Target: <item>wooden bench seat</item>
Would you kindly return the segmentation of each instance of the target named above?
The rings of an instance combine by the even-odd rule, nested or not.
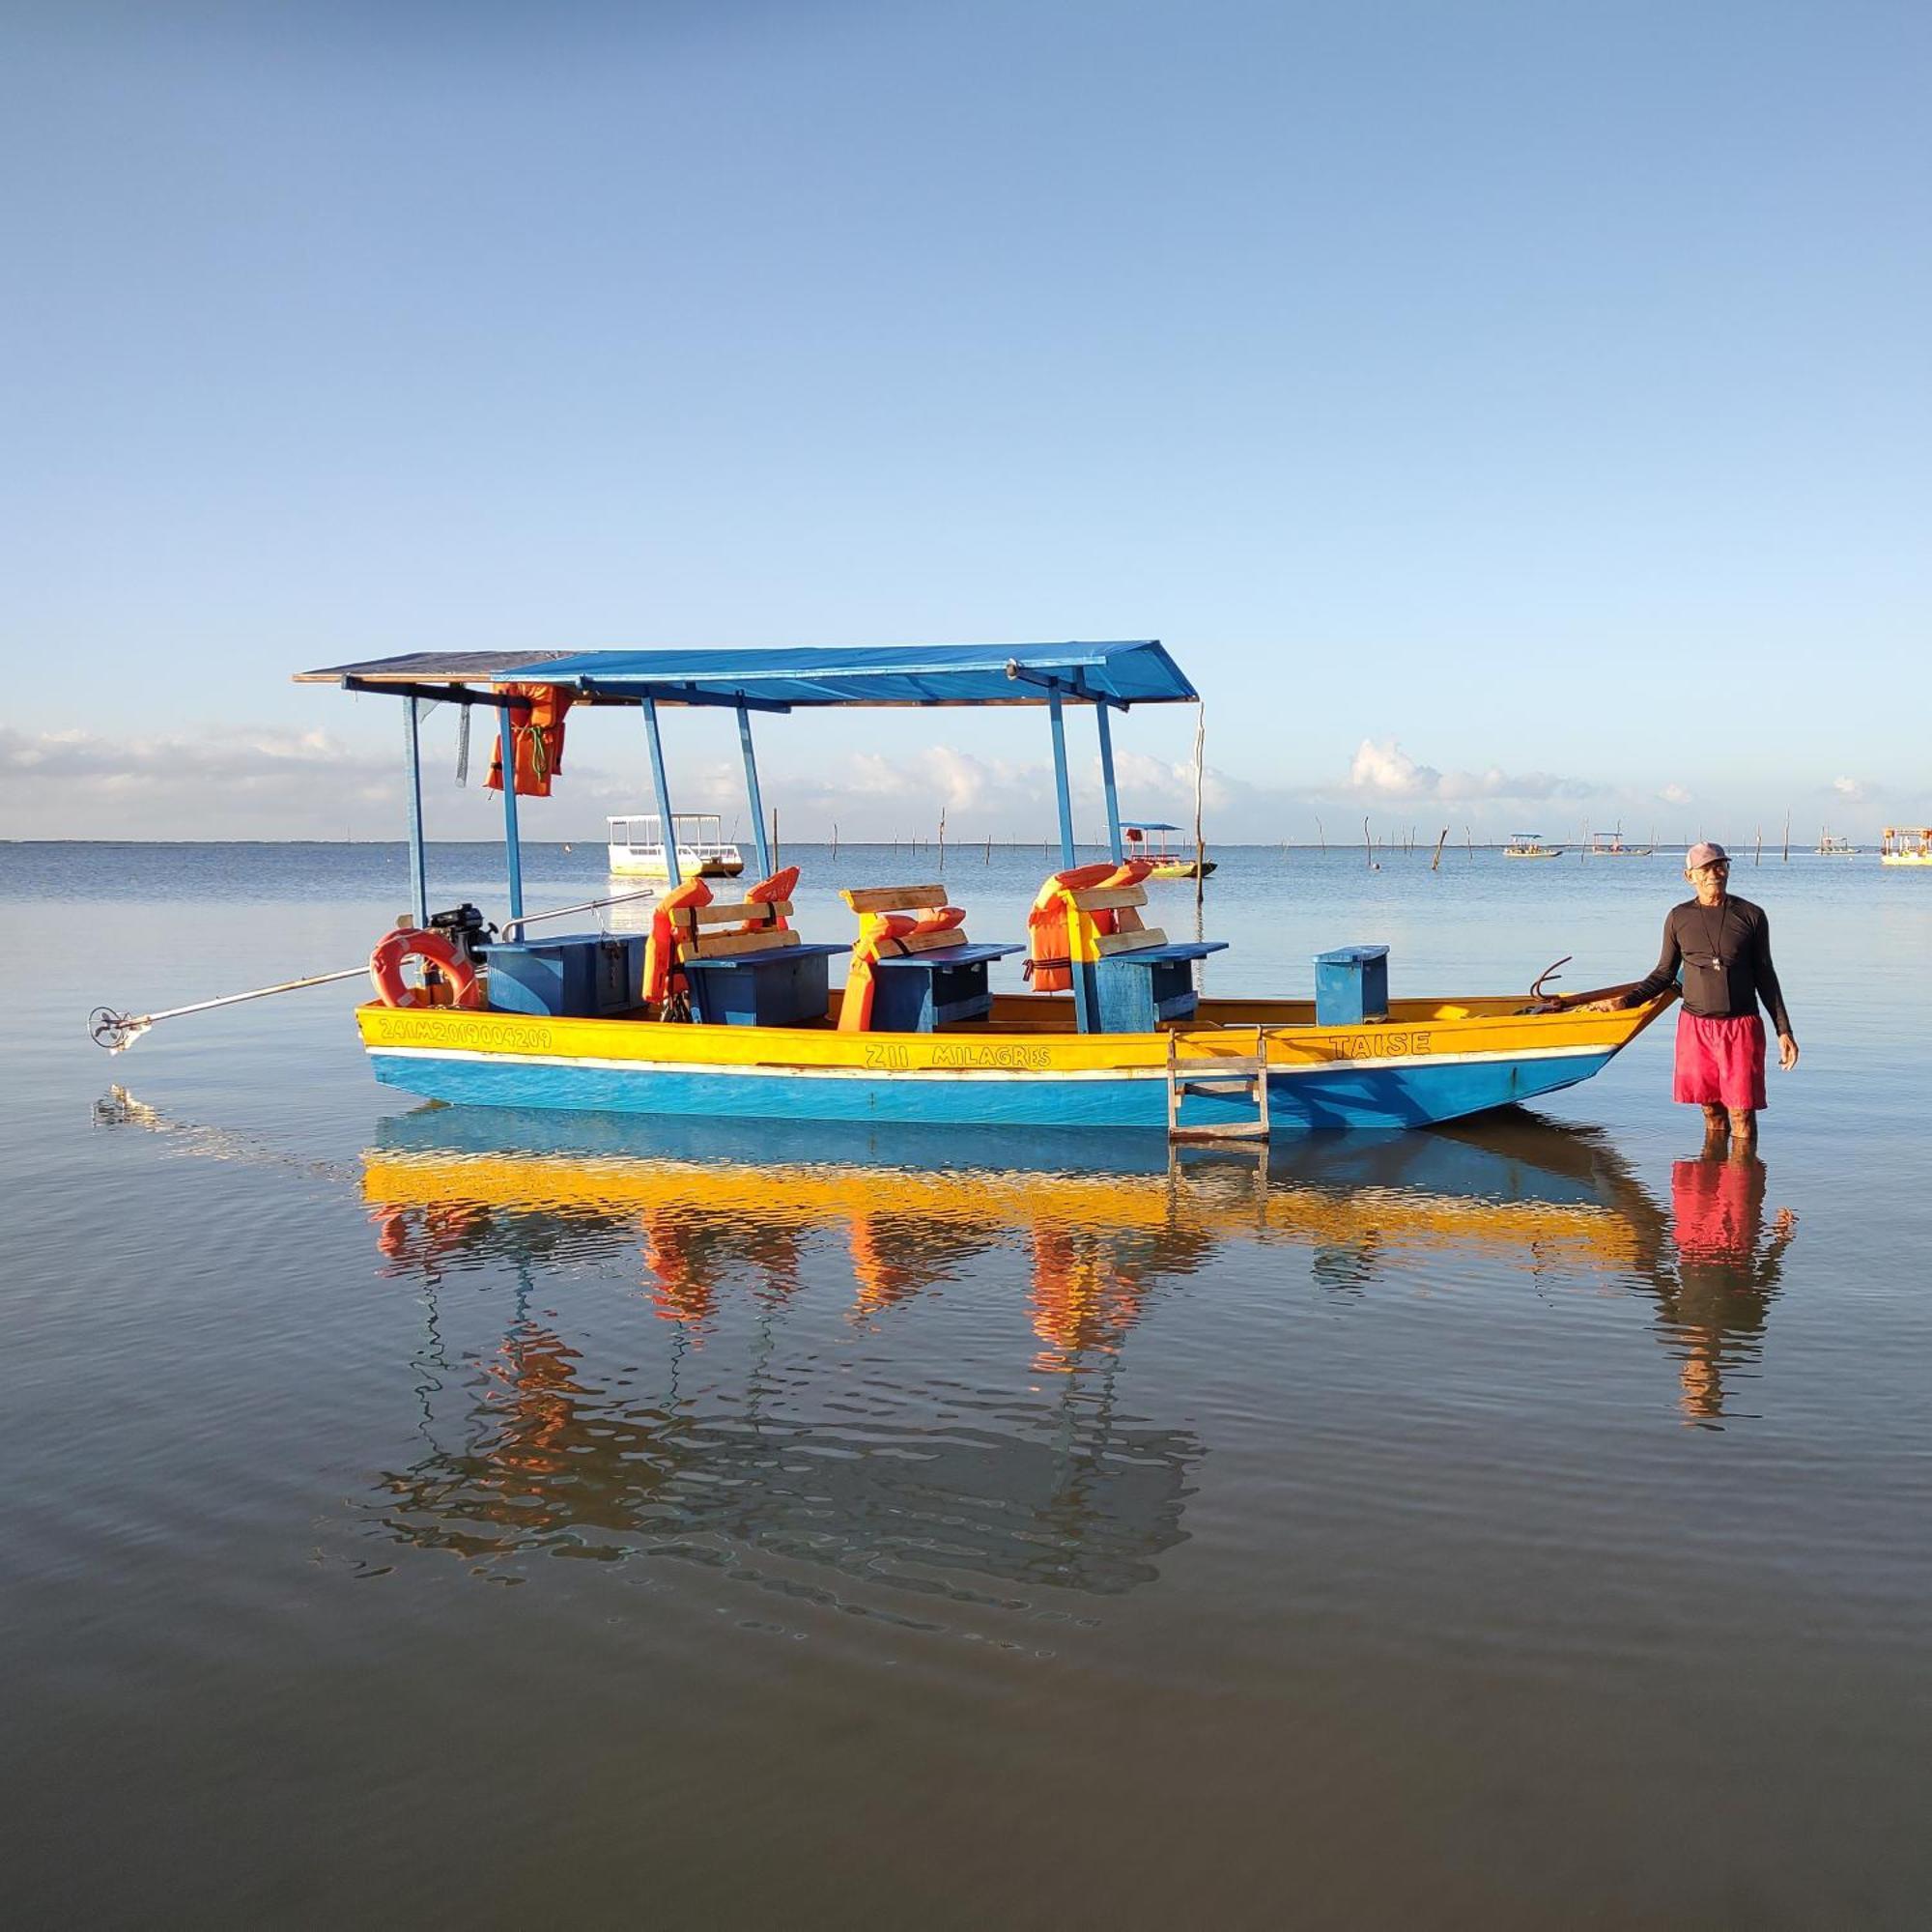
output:
[[[862,921],[839,1020],[844,1031],[930,1032],[941,1026],[985,1017],[992,1010],[986,972],[991,961],[1025,950],[1017,944],[976,944],[967,939],[959,911],[950,906],[943,884],[850,889],[839,895]]]

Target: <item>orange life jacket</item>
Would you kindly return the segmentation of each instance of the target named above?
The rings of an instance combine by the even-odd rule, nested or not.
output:
[[[501,696],[510,698],[516,795],[550,797],[553,776],[560,770],[564,746],[564,719],[575,697],[572,693],[554,686],[514,684],[492,687]],[[493,750],[487,788],[502,790],[502,747],[500,729]]]
[[[800,876],[800,867],[793,866],[781,869],[750,889],[744,895],[747,902],[762,905],[773,905],[789,899]],[[784,915],[775,913],[748,920],[736,929],[742,933],[759,930],[789,930],[788,923]]]
[[[646,948],[643,994],[646,1000],[662,1007],[674,992],[683,993],[688,985],[677,952],[682,933],[672,916],[678,910],[710,904],[713,895],[702,877],[694,877],[654,902],[652,913],[652,925]]]
[[[903,950],[896,943],[915,929],[919,922],[911,913],[887,913],[862,914],[859,937],[851,952],[847,981],[839,1011],[838,1031],[847,1033],[869,1030],[875,995],[874,962],[888,950],[895,953]]]
[[[1029,952],[1023,975],[1036,991],[1065,991],[1071,986],[1069,921],[1076,914],[1069,895],[1082,891],[1138,885],[1151,872],[1152,863],[1145,859],[1130,859],[1118,866],[1109,861],[1079,867],[1051,875],[1044,883],[1028,916]],[[1097,932],[1114,932],[1118,927],[1118,914],[1111,908],[1092,914]]]
[[[964,909],[946,905],[921,913],[868,913],[861,916],[860,936],[852,951],[845,994],[840,1007],[838,1025],[839,1032],[867,1031],[870,1028],[876,989],[873,966],[881,956],[904,952],[902,941],[914,935],[956,930],[964,922]]]

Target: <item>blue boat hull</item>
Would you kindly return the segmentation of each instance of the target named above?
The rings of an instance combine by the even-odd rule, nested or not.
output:
[[[475,1055],[375,1050],[370,1054],[378,1080],[415,1094],[458,1104],[704,1118],[1165,1129],[1167,1122],[1166,1086],[1159,1074],[1111,1077],[868,1076],[845,1071],[702,1071]],[[1445,1122],[1551,1093],[1592,1077],[1614,1056],[1608,1049],[1559,1055],[1463,1060],[1370,1067],[1342,1065],[1269,1074],[1271,1122],[1276,1132],[1406,1127]],[[1245,1098],[1195,1094],[1183,1103],[1182,1125],[1200,1126],[1253,1118]]]

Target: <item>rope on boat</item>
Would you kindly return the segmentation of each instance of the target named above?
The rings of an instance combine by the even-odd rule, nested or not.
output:
[[[114,1055],[126,1051],[159,1021],[223,1008],[279,994],[363,977],[370,971],[366,965],[297,979],[256,989],[139,1015],[130,1015],[107,1007],[98,1007],[89,1014],[88,1033],[97,1045]],[[529,915],[508,923],[503,929],[506,936],[534,923],[639,899],[655,898],[655,887]]]

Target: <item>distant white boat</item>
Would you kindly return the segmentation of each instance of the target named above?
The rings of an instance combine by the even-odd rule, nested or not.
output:
[[[1587,858],[1635,858],[1652,856],[1656,849],[1654,844],[1638,846],[1626,845],[1622,839],[1620,824],[1613,832],[1593,832],[1581,855]]]
[[[723,839],[720,814],[673,814],[672,826],[679,877],[686,879],[696,877],[736,877],[744,870],[744,860],[736,843]],[[615,876],[669,880],[661,817],[656,813],[609,817],[609,871]]]
[[[1562,856],[1567,848],[1547,846],[1541,842],[1541,835],[1537,833],[1513,833],[1502,850],[1504,858],[1514,860],[1530,860],[1554,859]]]
[[[1848,839],[1831,835],[1826,831],[1821,833],[1821,838],[1815,851],[1820,856],[1857,856],[1859,848]]]

